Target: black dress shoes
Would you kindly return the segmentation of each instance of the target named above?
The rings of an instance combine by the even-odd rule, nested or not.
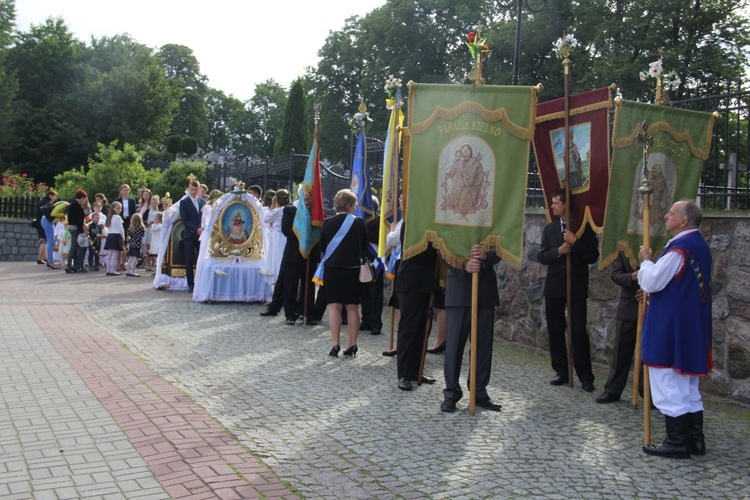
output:
[[[259,313],[259,315],[263,317],[276,316],[278,313],[267,309],[266,311]]]
[[[407,377],[401,377],[398,381],[398,388],[404,391],[411,391],[413,387],[411,379]]]
[[[430,385],[435,384],[436,380],[435,378],[430,377],[423,375],[422,378],[422,383]]]
[[[314,326],[318,325],[318,322],[314,320],[310,319],[307,319],[305,322],[306,325],[310,326]]]
[[[593,392],[595,389],[594,385],[592,381],[586,381],[582,382],[582,389],[586,392]]]
[[[605,391],[601,395],[596,398],[596,403],[603,404],[619,401],[620,400],[620,396],[609,393]]]
[[[490,411],[501,411],[502,405],[495,403],[488,397],[483,399],[477,398],[475,402],[477,406],[481,407]]]
[[[286,320],[286,325],[292,326],[295,325],[296,321],[296,319],[293,319],[291,318]]]
[[[441,403],[440,410],[443,412],[448,412],[446,413],[455,412],[456,410],[456,400],[448,398],[447,398]]]
[[[370,334],[374,336],[376,335],[380,335],[381,333],[381,329],[379,328],[375,329],[372,329],[370,333]]]
[[[383,356],[390,357],[395,357],[397,354],[397,350],[395,349],[393,350],[383,351],[382,354]]]
[[[551,385],[558,386],[564,385],[568,383],[568,379],[565,375],[557,374],[550,382]]]

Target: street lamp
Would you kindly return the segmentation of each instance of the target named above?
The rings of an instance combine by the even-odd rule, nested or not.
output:
[[[541,12],[547,6],[547,0],[542,0],[542,4],[539,8],[535,8],[530,5],[529,0],[516,0],[516,14],[517,18],[516,25],[515,43],[514,50],[513,66],[512,85],[518,85],[519,75],[520,52],[521,42],[521,22],[522,10],[524,3],[529,11],[533,13]],[[512,5],[512,0],[506,3],[499,0],[496,0],[496,3],[505,8],[510,8]]]

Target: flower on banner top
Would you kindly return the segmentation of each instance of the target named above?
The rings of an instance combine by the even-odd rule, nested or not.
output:
[[[372,122],[372,120],[369,116],[369,113],[365,111],[366,112],[358,112],[353,115],[348,121],[351,130],[355,135],[361,129],[365,127],[366,122]]]
[[[560,58],[565,59],[569,56],[573,48],[577,47],[579,42],[572,34],[567,34],[562,37],[557,39],[553,44],[553,48]]]
[[[487,38],[481,38],[478,34],[472,31],[467,34],[467,41],[465,42],[474,60],[479,61],[480,55],[482,59],[488,55],[489,51],[489,47],[487,43]]]
[[[681,79],[674,70],[667,73],[664,73],[662,58],[648,64],[649,66],[648,72],[642,71],[639,74],[640,80],[645,82],[649,77],[656,78],[661,77],[664,86],[672,88],[680,85]]]
[[[402,80],[393,76],[395,75],[388,75],[385,82],[384,89],[389,99],[394,99],[396,93],[402,86]]]

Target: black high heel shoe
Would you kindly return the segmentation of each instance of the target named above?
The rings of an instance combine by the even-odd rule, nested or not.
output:
[[[343,353],[343,355],[346,356],[356,357],[357,351],[358,353],[358,348],[356,344],[346,349]]]
[[[340,350],[341,350],[340,345],[336,344],[338,345],[333,346],[329,353],[329,356],[338,357],[338,354]]]
[[[427,352],[431,354],[435,354],[444,353],[446,345],[444,341],[443,343],[436,347],[431,349],[427,349]]]

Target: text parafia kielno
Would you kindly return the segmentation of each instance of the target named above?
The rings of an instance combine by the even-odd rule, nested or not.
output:
[[[497,137],[502,133],[503,128],[483,121],[475,120],[455,120],[438,126],[438,133],[442,135],[458,131],[463,131],[467,130],[485,133]]]

